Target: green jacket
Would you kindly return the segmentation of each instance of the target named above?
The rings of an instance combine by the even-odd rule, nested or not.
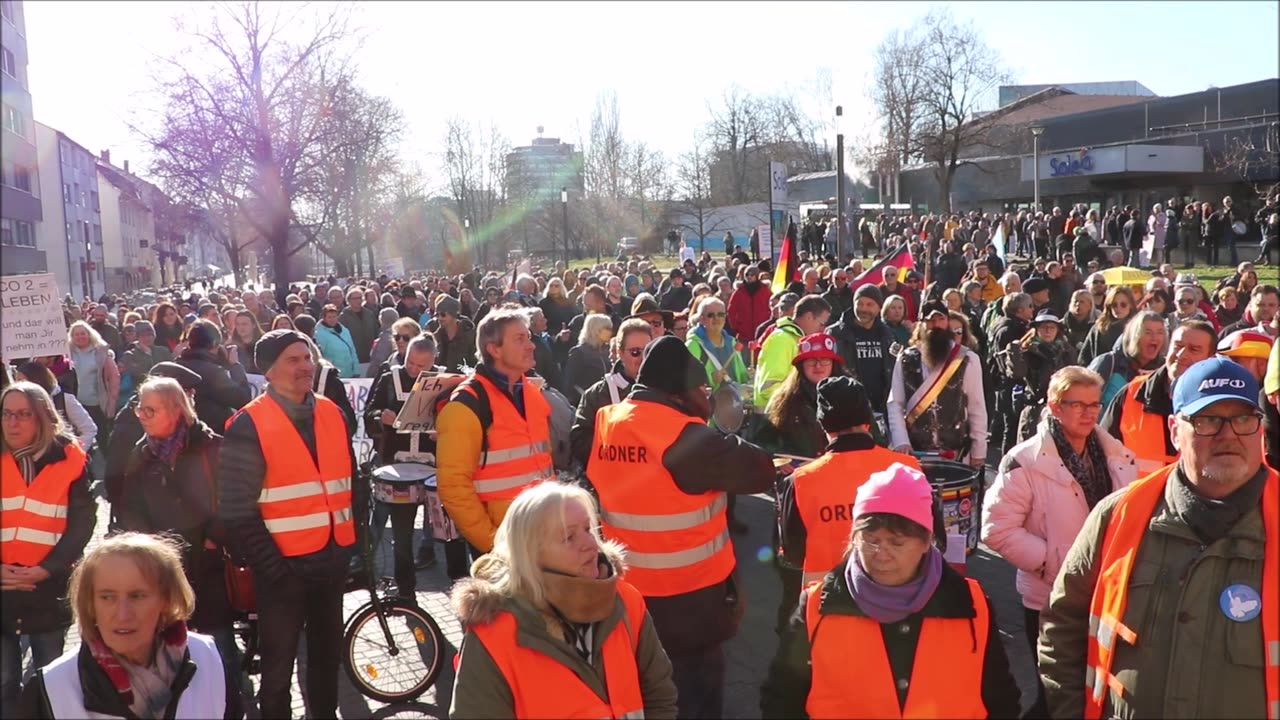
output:
[[[551,617],[535,608],[528,600],[507,595],[494,583],[483,577],[485,570],[479,570],[476,577],[463,580],[454,589],[452,599],[455,611],[466,632],[463,638],[449,713],[449,718],[515,718],[514,697],[510,686],[489,653],[470,627],[488,622],[503,611],[513,613],[517,623],[517,642],[522,646],[544,654],[547,661],[564,664],[603,700],[608,697],[604,671],[602,646],[614,628],[625,620],[625,606],[615,590],[608,599],[613,604],[606,617],[593,626],[591,663],[584,661],[574,648],[548,629],[555,624]],[[672,666],[658,636],[651,617],[646,613],[636,649],[636,663],[646,718],[675,718],[677,693],[672,677]],[[571,588],[563,595],[570,601],[589,605],[593,593],[575,592]],[[614,565],[617,576],[623,573],[621,561],[607,544],[602,554]],[[566,578],[567,584],[605,582]],[[574,617],[574,610],[561,608],[567,616]]]
[[[708,380],[708,385],[713,392],[718,388],[718,384],[714,380],[716,366],[710,354],[703,349],[701,338],[691,331],[685,344],[696,360],[704,366]],[[727,379],[735,383],[743,384],[748,382],[748,375],[746,366],[743,361],[741,352],[736,351],[731,354],[729,364],[722,366],[728,371]],[[735,339],[727,333],[723,333],[722,342],[736,343]]]
[[[1204,548],[1189,526],[1170,507],[1171,491],[1178,479],[1176,470],[1169,478],[1164,498],[1158,503],[1136,558],[1129,584],[1127,606],[1122,621],[1138,635],[1136,647],[1118,640],[1111,670],[1125,688],[1122,698],[1109,689],[1103,718],[1265,718],[1264,651],[1260,615],[1247,622],[1232,622],[1218,605],[1224,589],[1240,583],[1261,591],[1265,534],[1260,506],[1248,511],[1223,538]],[[1121,490],[1104,499],[1089,515],[1065,559],[1044,613],[1039,643],[1039,665],[1051,718],[1082,718],[1084,708],[1089,609],[1098,573],[1097,562],[1102,538]]]
[[[792,361],[798,353],[799,340],[805,335],[792,318],[785,317],[778,320],[774,330],[769,333],[763,344],[758,358],[754,384],[754,407],[759,408],[767,408],[768,401],[776,389],[792,370]]]

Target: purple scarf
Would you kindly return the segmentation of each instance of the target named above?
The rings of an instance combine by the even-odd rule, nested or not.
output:
[[[146,442],[153,455],[170,467],[174,467],[176,458],[185,445],[188,429],[185,424],[180,423],[173,434],[166,438],[155,438],[150,436],[146,436]]]
[[[861,565],[859,554],[855,551],[846,566],[846,580],[856,604],[870,617],[880,623],[896,623],[923,609],[938,587],[942,572],[942,554],[936,547],[932,547],[922,562],[922,571],[917,578],[901,586],[887,586],[875,582]]]

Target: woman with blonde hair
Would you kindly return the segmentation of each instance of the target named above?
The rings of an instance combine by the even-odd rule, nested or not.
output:
[[[104,436],[109,435],[110,423],[116,411],[116,405],[120,391],[120,374],[114,353],[103,338],[94,328],[84,321],[75,321],[68,330],[68,341],[69,359],[77,381],[77,397],[95,423],[103,432]]]
[[[569,402],[576,407],[585,391],[604,377],[610,368],[609,353],[609,343],[613,336],[613,321],[608,314],[590,314],[585,317],[577,345],[570,350],[564,372],[564,393]]]
[[[23,691],[20,711],[24,717],[58,719],[101,717],[172,718],[179,720],[202,718],[243,718],[237,683],[227,678],[213,639],[187,630],[186,622],[194,608],[196,598],[183,573],[178,540],[131,532],[109,537],[88,553],[72,574],[68,594],[81,638],[80,646],[44,666]]]
[[[676,718],[676,693],[671,667],[640,593],[624,580],[624,549],[616,542],[602,540],[594,501],[584,488],[548,481],[525,490],[512,503],[497,531],[493,550],[472,564],[472,578],[461,580],[452,592],[452,606],[465,629],[449,713],[449,718],[538,717],[583,718],[614,717]]]
[[[1108,289],[1100,314],[1094,326],[1087,334],[1079,350],[1077,364],[1087,367],[1096,356],[1111,351],[1131,317],[1136,313],[1138,307],[1133,290],[1127,286],[1115,286]]]
[[[72,620],[63,601],[67,579],[93,533],[97,506],[89,490],[86,453],[71,435],[46,391],[32,382],[17,381],[0,392],[3,419],[0,446],[0,592],[0,707],[14,707],[22,690],[22,638],[27,639],[36,668],[53,661],[62,653],[65,633]]]
[[[1040,618],[1062,563],[1091,509],[1105,496],[1133,482],[1138,477],[1135,456],[1108,433],[1097,428],[1104,405],[1102,394],[1105,378],[1090,370],[1074,365],[1057,370],[1048,381],[1046,418],[1038,424],[1035,434],[1010,449],[982,507],[981,539],[1017,568],[1016,587],[1023,600],[1025,635],[1034,659]],[[1028,717],[1047,717],[1042,684],[1038,686],[1037,698]]]

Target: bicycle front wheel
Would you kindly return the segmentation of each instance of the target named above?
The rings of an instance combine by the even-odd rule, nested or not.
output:
[[[361,693],[371,699],[386,703],[406,702],[416,699],[434,683],[442,670],[445,652],[445,639],[435,620],[416,604],[400,600],[382,600],[382,605],[390,637],[384,632],[375,607],[370,603],[361,608],[349,623],[345,636],[344,664],[348,677]]]

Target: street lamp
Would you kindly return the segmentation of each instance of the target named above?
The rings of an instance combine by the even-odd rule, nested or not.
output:
[[[844,214],[845,202],[844,153],[844,139],[839,122],[843,112],[842,106],[836,105],[836,124],[837,134],[836,138],[837,168],[837,221],[836,250],[837,264],[844,256],[845,234]]]
[[[1029,127],[1033,137],[1033,214],[1041,210],[1040,203],[1040,177],[1039,154],[1039,139],[1045,129],[1043,126],[1036,125]]]
[[[568,268],[570,263],[569,254],[568,217],[567,207],[568,199],[567,187],[562,187],[561,196],[563,225],[562,230],[565,254],[565,267]]]

